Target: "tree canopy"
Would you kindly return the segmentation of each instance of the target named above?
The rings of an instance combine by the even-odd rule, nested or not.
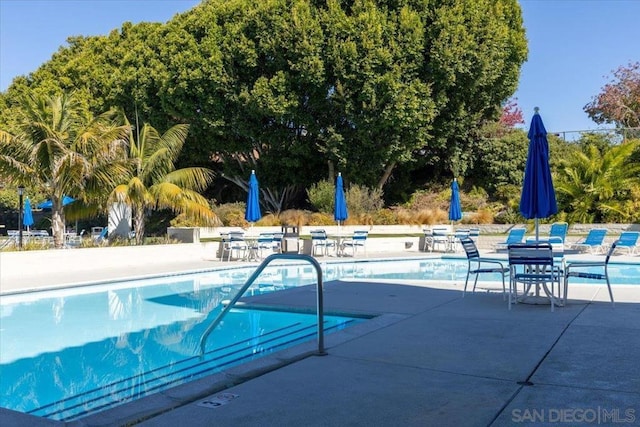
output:
[[[19,97],[28,92],[54,93],[76,89],[86,110],[95,114],[115,105],[162,130],[179,123],[191,124],[179,164],[210,167],[223,176],[248,176],[248,170],[257,169],[263,187],[281,189],[293,185],[308,186],[342,171],[349,182],[380,188],[407,180],[402,177],[420,170],[412,178],[450,176],[454,169],[464,174],[478,154],[474,141],[484,122],[498,119],[504,102],[514,93],[527,48],[518,0],[385,0],[331,0],[324,2],[309,0],[204,0],[200,5],[165,24],[127,23],[107,36],[69,38],[69,46],[61,48],[48,62],[28,76],[18,78],[0,98],[0,127],[14,127]],[[221,197],[232,181],[217,179],[216,183]]]
[[[583,108],[596,123],[610,123],[615,124],[617,128],[635,128],[635,132],[629,132],[625,134],[632,137],[640,135],[640,62],[628,64],[628,66],[620,66],[613,74],[613,80],[605,85],[601,90],[600,94],[594,97],[592,101]]]

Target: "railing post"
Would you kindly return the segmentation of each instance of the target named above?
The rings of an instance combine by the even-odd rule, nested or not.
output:
[[[297,254],[274,254],[269,256],[263,261],[233,298],[222,311],[214,320],[205,331],[200,340],[200,358],[204,357],[206,342],[210,334],[242,296],[246,291],[254,282],[270,262],[277,259],[294,259],[307,261],[313,265],[317,273],[317,317],[318,355],[325,355],[327,354],[324,348],[324,319],[322,269],[320,265],[315,258],[307,255]]]

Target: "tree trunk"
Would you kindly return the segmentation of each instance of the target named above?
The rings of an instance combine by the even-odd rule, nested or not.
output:
[[[54,243],[55,248],[59,249],[64,247],[65,240],[65,222],[64,213],[62,205],[62,201],[60,199],[52,198],[52,220],[51,224]]]
[[[134,226],[135,234],[135,240],[137,245],[142,245],[144,240],[145,226],[145,214],[144,216],[145,210],[142,208],[135,208],[135,222]]]
[[[378,187],[381,191],[382,190],[387,181],[396,165],[396,162],[391,162],[386,168],[383,175],[378,183]]]

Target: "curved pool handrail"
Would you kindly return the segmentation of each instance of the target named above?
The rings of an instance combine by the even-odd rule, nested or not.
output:
[[[274,254],[267,257],[259,266],[233,298],[224,308],[221,312],[208,327],[200,339],[200,359],[204,356],[207,339],[211,333],[224,317],[244,294],[248,288],[252,285],[269,263],[278,259],[285,259],[302,260],[307,261],[313,265],[317,273],[317,315],[318,355],[327,355],[324,349],[323,300],[322,269],[318,261],[309,255],[295,254]]]

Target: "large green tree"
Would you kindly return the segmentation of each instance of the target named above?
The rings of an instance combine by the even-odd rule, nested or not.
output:
[[[126,171],[126,155],[124,141],[128,133],[128,127],[123,125],[115,111],[110,111],[94,118],[85,114],[80,102],[73,94],[64,94],[55,97],[31,96],[23,99],[16,127],[1,131],[0,154],[0,176],[9,184],[26,185],[36,189],[52,201],[52,230],[56,248],[64,246],[65,218],[62,202],[64,195],[71,195],[80,201],[92,199],[105,188],[113,188]]]
[[[137,112],[142,120],[167,129],[178,122],[192,124],[178,165],[209,165],[225,176],[245,177],[250,169],[258,169],[263,187],[281,190],[295,184],[306,187],[341,170],[349,182],[384,188],[399,168],[403,177],[395,181],[407,183],[407,171],[421,167],[432,177],[449,176],[454,167],[461,175],[473,162],[473,143],[483,122],[499,118],[502,103],[514,92],[527,50],[518,0],[393,0],[332,0],[321,2],[309,0],[204,0],[199,6],[165,24],[126,24],[105,37],[74,38],[46,64],[27,78],[18,79],[0,101],[9,108],[0,113],[0,123],[9,122],[16,94],[35,89],[50,93],[55,89],[77,88],[89,110],[96,112],[115,104],[131,116]]]

